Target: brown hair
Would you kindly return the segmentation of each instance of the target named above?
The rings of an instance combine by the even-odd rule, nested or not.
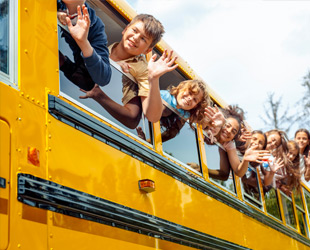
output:
[[[165,33],[164,28],[160,21],[157,20],[154,16],[147,14],[140,14],[136,16],[135,16],[127,26],[128,27],[139,21],[143,22],[146,35],[150,37],[152,39],[152,43],[150,44],[150,48],[154,47],[161,39],[164,33]]]
[[[307,137],[308,137],[308,141],[310,141],[310,134],[308,130],[304,128],[300,128],[302,129],[298,129],[295,133],[294,139],[295,137],[296,139],[296,137],[299,132],[303,132],[306,133]],[[308,144],[305,148],[303,152],[303,155],[307,157],[310,149],[310,147],[309,142]]]
[[[191,127],[193,122],[194,123],[200,123],[201,121],[204,117],[204,111],[207,106],[210,105],[210,97],[207,90],[206,85],[200,80],[194,79],[196,80],[189,80],[183,81],[177,86],[176,87],[172,86],[170,89],[170,94],[174,96],[176,98],[179,93],[182,89],[187,89],[191,92],[196,95],[197,94],[201,91],[203,95],[202,96],[202,100],[198,103],[196,107],[188,111],[190,114],[189,123]]]
[[[276,134],[280,135],[281,141],[280,145],[275,149],[273,153],[274,157],[283,159],[284,165],[284,166],[286,174],[287,183],[284,184],[280,183],[280,187],[282,184],[291,190],[295,187],[298,191],[300,188],[300,179],[301,175],[300,173],[299,164],[295,166],[293,162],[289,160],[287,155],[289,151],[288,146],[288,141],[287,136],[284,131],[274,129],[267,132],[266,133],[267,137],[272,134]]]

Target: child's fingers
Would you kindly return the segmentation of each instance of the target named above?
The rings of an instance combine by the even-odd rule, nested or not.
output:
[[[155,62],[154,61],[156,60],[157,56],[157,54],[156,54],[152,55],[152,56],[150,60],[151,61]]]
[[[82,19],[83,17],[82,18],[81,6],[79,5],[78,4],[77,9],[78,19]]]
[[[169,61],[168,66],[174,65],[176,60],[177,60],[177,59],[176,55],[173,59],[172,57],[172,60]]]
[[[69,17],[66,17],[66,23],[68,27],[69,31],[70,31],[70,30],[73,26],[71,21]]]

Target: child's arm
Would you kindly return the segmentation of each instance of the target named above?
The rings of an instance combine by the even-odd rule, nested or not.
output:
[[[236,168],[235,172],[238,176],[243,177],[246,172],[248,168],[248,164],[251,162],[263,163],[263,159],[270,156],[270,155],[269,151],[263,150],[256,150],[258,147],[258,145],[254,145],[256,146],[251,147],[246,150],[243,158],[241,162],[237,168]]]
[[[66,17],[68,28],[72,37],[75,41],[81,50],[82,54],[86,67],[94,82],[101,86],[107,85],[109,83],[111,76],[111,70],[109,60],[109,52],[107,46],[107,40],[106,35],[104,29],[104,25],[98,17],[97,20],[92,27],[92,31],[89,35],[90,23],[91,23],[89,14],[86,6],[84,4],[82,7],[82,12],[80,6],[77,7],[77,11],[78,17],[76,25],[73,26],[69,17]]]
[[[216,136],[222,127],[225,122],[225,118],[216,105],[215,106],[214,108],[213,108],[209,106],[206,108],[204,114],[205,116],[201,123],[202,127],[204,128],[208,127],[211,132],[212,132],[213,136]]]
[[[160,58],[155,62],[156,56],[157,55],[153,55],[149,62],[148,67],[148,79],[150,87],[149,92],[147,97],[141,97],[142,107],[144,113],[147,119],[151,122],[156,122],[160,119],[162,114],[163,106],[160,94],[159,85],[159,80],[160,76],[177,68],[178,64],[174,64],[177,58],[178,57],[171,57],[173,52],[172,50],[167,56],[167,51],[165,50]]]
[[[78,98],[83,99],[91,98],[98,102],[106,111],[116,119],[129,128],[134,129],[137,125],[141,117],[141,106],[139,98],[132,98],[135,100],[129,104],[125,107],[119,104],[114,101],[107,95],[102,91],[98,85],[99,84],[95,84],[94,88],[92,90],[88,91],[81,89],[80,90],[85,93],[85,95]]]

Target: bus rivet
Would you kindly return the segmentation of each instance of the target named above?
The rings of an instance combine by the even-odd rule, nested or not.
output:
[[[21,104],[18,105],[20,109],[22,106]]]
[[[48,123],[51,123],[51,120],[48,120]]]
[[[52,150],[50,146],[48,149],[50,152]]]
[[[28,9],[26,8],[24,8],[25,12],[28,12]]]
[[[25,93],[21,92],[21,96],[24,96],[24,94]]]
[[[42,103],[42,107],[45,107],[45,105],[46,104]]]
[[[53,234],[50,234],[50,238],[53,238]]]
[[[50,133],[49,137],[51,140],[52,137]]]
[[[26,95],[26,97],[28,100],[30,96],[28,95]]]
[[[21,118],[19,116],[18,121],[21,121]]]
[[[26,49],[23,51],[27,54],[28,54],[28,50]]]
[[[40,103],[40,101],[37,101],[38,106]]]
[[[21,171],[21,167],[20,168],[19,166],[18,171]]]
[[[59,69],[56,69],[57,74],[59,71]]]
[[[31,98],[32,101],[35,101],[35,98]]]
[[[21,244],[18,244],[17,247],[20,248],[21,246]]]
[[[52,176],[49,176],[49,179],[52,179]]]

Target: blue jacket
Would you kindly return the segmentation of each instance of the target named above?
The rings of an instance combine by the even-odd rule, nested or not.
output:
[[[101,19],[95,15],[95,11],[86,4],[85,5],[88,10],[91,23],[88,35],[88,39],[90,43],[94,50],[92,56],[88,57],[84,57],[80,49],[70,34],[65,34],[68,32],[63,30],[63,35],[70,46],[73,52],[74,57],[76,62],[81,58],[83,59],[86,67],[93,81],[99,85],[104,86],[108,84],[111,78],[111,69],[109,61],[109,52],[107,46],[107,37],[105,31],[105,27]],[[65,11],[66,7],[65,5],[61,0],[57,0],[57,8]]]

